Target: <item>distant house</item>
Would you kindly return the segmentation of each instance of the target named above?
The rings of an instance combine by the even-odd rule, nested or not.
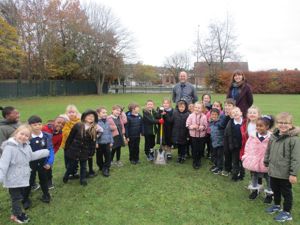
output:
[[[208,66],[206,62],[195,62],[194,65],[194,70],[197,75],[195,79],[196,79],[197,84],[203,85],[204,83],[205,85],[205,77],[208,73]],[[223,71],[232,72],[237,69],[239,69],[246,72],[249,71],[248,62],[224,62],[223,67]]]

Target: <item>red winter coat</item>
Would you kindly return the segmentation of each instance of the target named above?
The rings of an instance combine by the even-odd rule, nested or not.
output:
[[[245,148],[246,143],[248,139],[247,124],[247,119],[244,119],[242,125],[240,129],[241,130],[242,138],[242,146],[240,152],[240,158],[241,160],[244,154]]]
[[[47,124],[42,127],[42,131],[46,132],[52,135],[52,140],[54,151],[55,154],[58,151],[62,141],[62,131],[57,131],[59,132],[54,131],[53,126],[52,124]]]

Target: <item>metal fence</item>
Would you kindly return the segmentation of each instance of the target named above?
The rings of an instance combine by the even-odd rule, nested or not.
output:
[[[13,80],[2,80],[0,83],[0,98],[16,98],[23,97],[46,96],[53,96],[76,95],[80,95],[97,94],[97,88],[95,82],[91,80],[75,80],[71,81],[61,80],[39,80],[29,81],[21,80],[23,81]],[[105,82],[102,89],[103,93],[123,94],[128,93],[171,93],[173,88],[172,86],[155,85],[147,86],[129,86],[113,85],[109,86],[107,82]],[[212,92],[206,88],[197,86],[197,93]]]
[[[96,94],[97,90],[95,82],[90,80],[75,80],[71,81],[61,80],[37,80],[31,81],[9,80],[0,81],[0,98],[11,98],[22,97],[45,96],[70,95]]]

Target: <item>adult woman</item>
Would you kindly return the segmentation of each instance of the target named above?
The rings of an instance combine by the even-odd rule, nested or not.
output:
[[[227,98],[231,98],[235,100],[236,102],[236,106],[239,107],[243,114],[243,117],[246,118],[247,110],[252,106],[253,102],[253,97],[250,85],[246,83],[246,79],[244,73],[240,70],[235,70],[232,77],[232,81],[229,89],[227,94]]]

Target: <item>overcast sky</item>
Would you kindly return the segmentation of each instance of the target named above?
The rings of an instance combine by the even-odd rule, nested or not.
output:
[[[239,46],[238,51],[241,56],[243,61],[248,61],[250,70],[257,70],[278,68],[279,69],[292,69],[296,68],[300,69],[300,0],[251,0],[246,1],[240,0],[167,0],[99,0],[99,2],[111,8],[116,17],[120,18],[122,25],[131,31],[136,41],[136,45],[137,59],[141,61],[145,64],[160,66],[164,65],[165,58],[176,52],[191,50],[197,37],[198,24],[200,27],[200,35],[205,32],[208,24],[211,20],[218,19],[225,20],[227,13],[232,16],[235,26],[235,32]]]

